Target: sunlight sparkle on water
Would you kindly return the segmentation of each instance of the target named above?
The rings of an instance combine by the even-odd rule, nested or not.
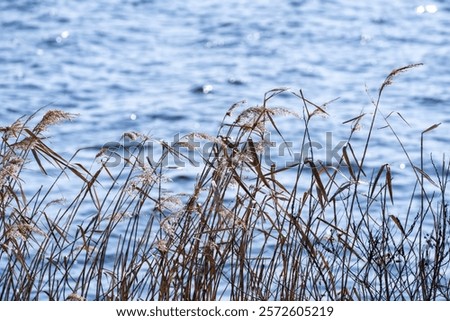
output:
[[[57,43],[62,43],[62,41],[66,39],[70,36],[70,32],[66,30],[62,32],[61,32],[59,36],[57,36],[55,40],[56,40]]]
[[[206,94],[207,94],[213,91],[213,86],[209,84],[207,84],[203,86],[202,89],[203,93]]]
[[[432,4],[427,4],[429,5],[421,5],[416,8],[416,12],[417,14],[430,13],[432,14],[437,12],[438,10],[437,6]]]
[[[68,38],[70,34],[69,31],[66,30],[61,33],[61,37],[64,39]]]

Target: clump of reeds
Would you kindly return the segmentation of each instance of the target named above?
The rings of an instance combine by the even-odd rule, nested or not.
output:
[[[136,133],[124,134],[133,144],[121,147],[128,150],[119,167],[107,166],[121,155],[116,149],[104,148],[97,154],[98,166],[89,167],[66,160],[46,145],[43,133],[49,125],[74,116],[58,111],[50,111],[31,130],[29,124],[36,115],[3,128],[0,155],[0,300],[7,300],[221,300],[450,300],[447,199],[447,184],[450,173],[450,164],[445,158],[439,164],[431,157],[431,167],[424,167],[424,135],[439,125],[435,123],[421,133],[420,162],[415,162],[380,106],[381,95],[398,74],[416,66],[411,65],[392,71],[380,88],[371,113],[362,113],[344,123],[350,125],[348,138],[340,151],[340,158],[333,164],[320,163],[312,149],[288,150],[299,157],[283,166],[276,162],[267,163],[267,144],[287,143],[282,128],[277,125],[278,117],[288,116],[301,131],[300,146],[311,146],[317,134],[311,130],[319,115],[328,115],[326,106],[314,104],[300,92],[290,92],[286,89],[275,89],[265,94],[262,105],[248,108],[242,103],[235,104],[228,110],[215,136],[199,133],[188,134],[173,145]],[[414,181],[410,203],[399,215],[395,207],[396,193],[395,176],[389,163],[367,166],[376,120],[381,120],[398,142],[397,146],[409,163],[410,174]],[[173,157],[192,163],[192,158],[180,151],[180,146],[195,151],[196,145],[190,146],[192,138],[204,140],[211,147],[208,154],[201,154],[204,165],[190,191],[180,195],[167,193],[167,157]],[[47,166],[55,166],[61,170],[53,184],[31,192],[21,178],[22,171],[32,160],[45,175]],[[69,176],[78,179],[81,187],[75,196],[63,202],[53,198],[55,186]],[[298,98],[300,108],[290,109],[272,106],[273,98],[288,92]],[[142,151],[150,141],[161,146],[161,156],[155,161],[142,156]],[[359,147],[355,140],[357,130],[367,117],[369,126]]]

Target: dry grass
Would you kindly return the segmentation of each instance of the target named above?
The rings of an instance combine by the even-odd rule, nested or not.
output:
[[[267,132],[271,133],[271,142],[287,143],[276,117],[287,116],[302,130],[302,136],[297,138],[306,147],[314,141],[313,123],[328,113],[325,105],[319,106],[305,98],[302,92],[288,92],[299,100],[300,107],[295,110],[270,106],[273,99],[281,93],[288,93],[287,89],[275,89],[265,94],[262,106],[246,108],[241,102],[232,106],[226,114],[216,136],[194,133],[179,140],[178,145],[193,150],[189,143],[194,138],[203,140],[211,146],[209,154],[202,154],[204,166],[190,192],[180,195],[167,194],[164,187],[168,183],[166,163],[168,157],[192,161],[175,146],[135,133],[124,134],[134,143],[119,167],[108,167],[109,161],[122,155],[115,150],[105,148],[98,153],[99,165],[91,168],[66,160],[48,146],[43,134],[49,126],[74,116],[60,111],[48,111],[35,126],[31,126],[38,114],[17,121],[9,127],[0,128],[2,139],[0,147],[0,300],[214,300],[450,300],[449,268],[448,195],[447,184],[450,173],[450,163],[444,159],[439,165],[431,158],[431,171],[424,167],[424,136],[439,125],[433,125],[421,132],[420,163],[416,164],[380,107],[381,95],[398,74],[417,65],[410,65],[393,71],[382,84],[370,112],[357,115],[343,125],[350,124],[349,135],[335,164],[320,164],[311,149],[288,150],[299,158],[283,167],[279,163],[267,164]],[[409,206],[399,216],[395,206],[396,193],[395,176],[389,163],[382,162],[376,167],[366,165],[376,122],[381,120],[397,141],[396,150],[402,152],[409,163],[410,175],[415,179]],[[45,176],[50,166],[59,170],[52,185],[31,190],[22,179],[24,169],[35,164]],[[68,200],[55,199],[53,191],[68,176],[80,181],[80,190]],[[142,157],[142,150],[150,141],[161,146],[162,152],[157,162]],[[361,142],[360,125],[369,120],[361,148],[356,148],[355,137]]]

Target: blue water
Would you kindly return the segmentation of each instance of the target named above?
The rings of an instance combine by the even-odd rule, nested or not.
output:
[[[371,112],[370,101],[386,76],[392,69],[413,63],[425,63],[422,67],[400,76],[393,87],[386,91],[382,103],[386,115],[395,109],[409,122],[410,128],[398,117],[391,120],[400,131],[405,144],[416,150],[421,130],[442,121],[439,131],[428,134],[427,148],[441,152],[448,146],[448,132],[450,92],[450,41],[450,4],[445,2],[401,1],[282,1],[274,5],[273,1],[86,1],[19,1],[0,2],[0,93],[1,101],[0,118],[3,125],[46,105],[80,115],[71,125],[54,128],[51,141],[56,150],[69,156],[80,148],[117,141],[124,132],[134,130],[170,141],[177,134],[199,131],[214,134],[226,110],[235,102],[246,99],[248,106],[260,104],[264,93],[272,88],[288,87],[295,91],[302,89],[306,97],[319,105],[339,97],[329,108],[330,117],[317,130],[333,132],[335,142],[347,137],[349,131],[339,123],[357,115],[362,111]],[[379,155],[387,156],[392,142],[382,130],[374,137]],[[280,105],[299,110],[299,103],[277,99]],[[398,166],[402,160],[392,160]]]
[[[297,92],[301,89],[307,98],[318,104],[340,98],[328,106],[329,117],[316,124],[318,133],[332,132],[335,143],[347,137],[349,128],[340,124],[362,112],[372,113],[371,97],[376,97],[378,88],[392,69],[415,63],[425,64],[399,76],[384,94],[381,105],[384,116],[393,111],[399,112],[409,125],[399,117],[392,117],[391,121],[414,160],[418,160],[418,151],[421,131],[440,121],[442,126],[426,135],[426,151],[439,155],[448,150],[450,115],[450,3],[443,1],[343,1],[296,0],[288,1],[212,1],[105,0],[94,1],[2,0],[0,4],[0,112],[1,126],[44,106],[80,114],[71,124],[55,127],[50,133],[51,146],[57,151],[69,156],[78,149],[118,141],[125,131],[137,131],[170,141],[175,135],[197,131],[215,134],[225,112],[235,101],[246,100],[248,106],[261,104],[264,93],[273,88],[288,87]],[[397,180],[406,197],[410,196],[408,181],[400,174],[406,161],[388,130],[377,128],[370,160],[390,163],[397,176]],[[300,111],[301,105],[289,95],[277,97],[276,104]],[[300,129],[288,122],[279,121],[293,137]],[[193,183],[187,179],[177,183],[182,191]],[[98,151],[85,155],[87,160]]]
[[[74,147],[106,140],[113,140],[129,129],[150,132],[159,137],[170,137],[175,132],[198,130],[214,132],[224,112],[234,102],[246,99],[250,105],[260,103],[264,92],[275,87],[286,86],[296,90],[301,89],[313,101],[321,103],[340,97],[332,106],[331,113],[343,118],[357,114],[369,101],[364,88],[375,91],[391,69],[422,61],[425,66],[405,76],[391,92],[394,97],[387,108],[403,112],[412,125],[421,124],[420,128],[438,121],[448,121],[447,113],[449,98],[450,4],[435,1],[435,13],[419,13],[427,1],[282,1],[275,4],[271,1],[29,1],[1,1],[0,8],[1,35],[0,40],[0,95],[2,103],[1,115],[2,123],[6,123],[47,104],[80,114],[72,129],[61,128]],[[213,86],[210,94],[203,94],[199,89],[206,85]]]

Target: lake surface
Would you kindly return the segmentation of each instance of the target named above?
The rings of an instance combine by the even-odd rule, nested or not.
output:
[[[119,141],[124,132],[137,131],[171,142],[174,136],[196,131],[215,135],[225,113],[233,103],[246,99],[247,107],[261,104],[265,92],[274,88],[287,87],[296,92],[301,89],[306,97],[319,105],[339,98],[328,106],[329,117],[316,124],[318,134],[331,133],[335,144],[348,136],[349,128],[341,124],[363,112],[372,113],[371,97],[376,97],[378,88],[392,69],[415,63],[425,64],[397,77],[392,87],[387,88],[381,102],[383,115],[399,112],[409,125],[399,117],[392,117],[390,121],[416,162],[419,156],[420,133],[433,124],[442,123],[438,128],[426,135],[426,151],[440,158],[450,145],[449,131],[450,115],[450,3],[443,1],[329,1],[307,0],[277,1],[212,1],[105,0],[93,1],[5,0],[0,2],[0,118],[2,127],[43,106],[80,114],[72,123],[55,127],[50,133],[51,147],[69,157],[80,148],[95,147],[81,156],[88,162],[104,143]],[[408,180],[401,175],[407,161],[389,131],[381,128],[386,124],[381,121],[372,140],[375,145],[369,158],[376,164],[389,163],[397,175],[400,190],[405,192],[405,206],[410,195]],[[280,120],[280,129],[293,139],[302,131],[301,122],[295,127],[291,121]],[[281,95],[275,104],[301,112],[299,101],[288,95]],[[194,182],[186,178],[173,189],[187,190]]]
[[[80,148],[118,141],[125,131],[138,131],[170,142],[175,135],[198,131],[215,134],[225,112],[235,102],[246,99],[248,107],[261,103],[264,93],[273,88],[288,87],[295,91],[302,90],[307,98],[318,104],[340,98],[329,106],[330,117],[317,129],[333,133],[335,142],[347,137],[349,131],[340,123],[363,112],[371,112],[370,95],[375,96],[378,88],[392,69],[415,63],[425,63],[421,67],[399,77],[392,88],[388,88],[382,101],[384,115],[396,110],[409,122],[409,127],[398,117],[391,121],[413,153],[417,149],[421,130],[442,121],[439,130],[428,135],[427,148],[441,152],[449,146],[448,132],[450,92],[450,4],[445,2],[399,1],[282,1],[274,5],[272,1],[146,1],[142,0],[116,1],[1,1],[0,8],[0,70],[1,124],[5,125],[44,106],[80,114],[72,124],[57,127],[52,132],[51,142],[58,152],[70,155]],[[392,155],[388,132],[381,130],[374,135],[379,155]],[[277,99],[280,105],[300,111],[298,101]],[[402,160],[393,160],[395,166],[400,166]]]

